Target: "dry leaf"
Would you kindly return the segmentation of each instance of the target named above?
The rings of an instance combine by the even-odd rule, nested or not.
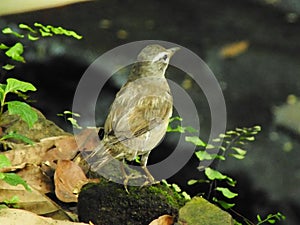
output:
[[[42,225],[89,225],[85,223],[77,223],[68,221],[56,220],[50,218],[42,217],[30,212],[24,210],[16,209],[1,209],[0,212],[0,224],[7,225],[31,225],[35,224]]]
[[[220,54],[222,58],[233,58],[246,51],[249,47],[249,41],[238,41],[240,42],[235,42],[224,46],[220,51]]]
[[[95,148],[99,145],[99,138],[98,136],[99,128],[88,128],[83,130],[78,134],[77,134],[75,138],[78,144],[79,148],[80,151],[89,150],[89,151]]]
[[[149,225],[172,225],[174,222],[174,218],[172,216],[168,215],[163,215],[161,216],[157,219],[153,220]]]
[[[56,165],[55,161],[60,160],[69,160],[73,158],[74,158],[78,151],[77,144],[75,138],[72,136],[62,136],[58,137],[55,137],[43,139],[40,141],[43,142],[53,141],[53,145],[51,149],[49,149],[43,157],[42,160],[43,162],[47,161],[49,166],[53,169],[55,169]]]
[[[40,166],[32,164],[27,164],[23,169],[18,171],[17,174],[23,178],[28,184],[30,186],[42,193],[48,193],[53,191],[54,190],[53,185],[53,183],[50,177],[45,174],[40,167]]]
[[[82,186],[90,181],[85,175],[81,168],[75,163],[71,161],[67,160],[59,160],[57,164],[57,167],[54,176],[55,189],[55,193],[58,199],[64,202],[77,202],[78,195],[80,191]],[[97,181],[99,180],[94,180]]]
[[[69,219],[61,209],[50,199],[33,188],[31,186],[31,191],[27,191],[24,187],[20,185],[16,186],[12,186],[8,184],[1,180],[0,181],[0,202],[10,199],[14,196],[18,196],[19,200],[17,204],[19,208],[27,210],[40,215],[46,215],[50,214],[60,218],[63,219]]]

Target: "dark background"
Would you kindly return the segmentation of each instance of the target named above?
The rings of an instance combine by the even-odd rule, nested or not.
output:
[[[164,40],[184,46],[197,54],[208,64],[220,83],[226,100],[228,129],[245,126],[262,125],[262,131],[255,142],[247,147],[249,151],[245,160],[239,161],[231,159],[219,165],[219,169],[230,175],[238,180],[238,196],[235,209],[244,215],[253,218],[257,214],[265,215],[279,211],[287,216],[287,220],[282,224],[296,225],[300,223],[300,187],[299,134],[282,131],[275,123],[274,107],[284,104],[288,95],[300,96],[300,22],[298,14],[300,13],[300,1],[292,0],[280,1],[220,0],[200,1],[196,0],[180,1],[139,1],[103,0],[52,9],[2,17],[0,21],[1,27],[14,26],[19,23],[28,23],[39,22],[74,30],[85,37],[80,41],[67,38],[56,37],[32,43],[26,43],[25,48],[27,63],[14,71],[15,75],[22,80],[31,81],[38,89],[37,93],[30,96],[37,101],[33,104],[42,111],[45,115],[65,129],[70,129],[66,121],[56,115],[64,110],[72,108],[72,99],[78,82],[88,65],[104,52],[125,43],[142,40]],[[201,90],[193,83],[188,91],[200,108],[201,132],[203,139],[207,138],[210,127],[209,109]],[[99,108],[99,125],[103,124],[110,102],[123,81],[115,77],[104,89]],[[190,164],[170,181],[179,183],[193,195],[199,191],[195,188],[186,186],[187,180],[197,177],[196,160],[191,160]],[[231,59],[226,59],[219,56],[220,49],[227,44],[244,40],[251,44],[245,52]],[[184,74],[180,77],[171,76],[169,70],[168,75],[180,85],[187,78]],[[153,152],[150,161],[155,161],[161,154],[158,150]],[[13,41],[1,34],[1,42]]]

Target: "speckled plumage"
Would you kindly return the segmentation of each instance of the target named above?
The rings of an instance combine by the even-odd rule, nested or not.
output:
[[[101,145],[88,157],[93,158],[92,170],[96,171],[112,157],[118,159],[126,159],[130,161],[134,160],[137,155],[142,155],[141,164],[150,179],[153,179],[146,167],[148,157],[151,151],[161,140],[165,135],[169,120],[172,114],[173,101],[168,83],[164,76],[170,59],[174,53],[179,48],[166,49],[159,45],[149,45],[144,48],[137,57],[137,61],[132,67],[127,81],[116,95],[115,99],[112,104],[104,126],[104,134]]]

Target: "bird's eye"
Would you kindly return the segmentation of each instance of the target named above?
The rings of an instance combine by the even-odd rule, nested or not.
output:
[[[168,57],[168,55],[166,54],[161,58],[164,60],[166,60]]]

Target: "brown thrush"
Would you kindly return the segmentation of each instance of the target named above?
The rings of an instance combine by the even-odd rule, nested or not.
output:
[[[128,79],[117,94],[112,104],[104,126],[104,133],[101,145],[87,158],[92,162],[91,169],[96,172],[107,162],[112,158],[133,161],[139,154],[141,157],[141,166],[145,172],[150,182],[153,183],[154,179],[146,167],[148,157],[151,151],[161,140],[165,134],[172,112],[173,100],[171,95],[169,86],[165,77],[165,72],[168,66],[169,61],[172,56],[179,48],[174,48],[166,49],[159,45],[148,45],[138,54],[137,61],[132,67]]]

